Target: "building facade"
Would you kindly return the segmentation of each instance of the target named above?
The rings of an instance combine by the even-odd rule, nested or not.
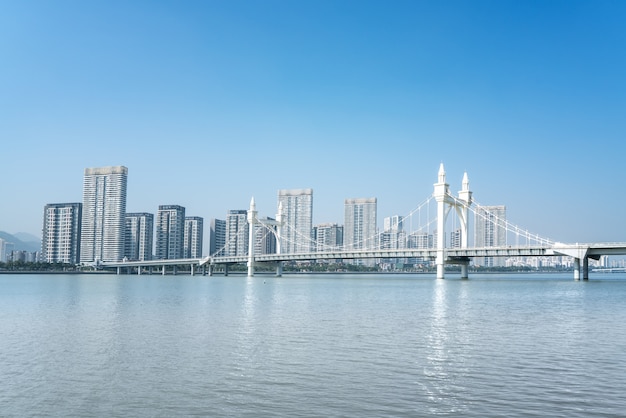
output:
[[[42,236],[42,252],[41,258],[42,262],[51,263],[77,264],[80,263],[82,207],[82,203],[59,203],[55,204],[47,204],[44,208]]]
[[[212,218],[210,225],[209,238],[209,255],[219,255],[217,256],[225,255],[226,250],[225,246],[226,242],[226,221],[224,220]]]
[[[152,260],[153,256],[154,215],[150,213],[145,213],[127,213],[126,218],[125,257],[131,261],[139,261]]]
[[[112,167],[86,168],[84,174],[82,219],[81,226],[81,244],[80,259],[81,263],[96,263],[100,261],[120,261],[124,258],[125,244],[125,225],[127,182],[128,169],[123,166],[110,166]]]
[[[178,205],[160,205],[158,208],[156,224],[156,236],[155,259],[183,259],[185,219],[185,208]]]
[[[247,219],[247,210],[230,210],[227,215],[226,221],[225,248],[226,248],[225,255],[233,256],[244,255],[248,255],[249,239],[249,225]]]
[[[195,216],[196,217],[186,217],[185,220],[184,233],[183,256],[185,258],[201,258],[203,251],[203,230],[204,232],[203,218]]]
[[[338,250],[342,248],[344,240],[343,233],[344,235],[344,230],[343,226],[333,223],[325,223],[314,226],[314,237],[316,245],[315,251],[318,252]]]
[[[479,248],[484,247],[491,247],[506,246],[506,207],[502,205],[497,206],[476,206],[474,223],[475,227],[475,246]],[[489,267],[498,267],[506,265],[504,257],[478,257],[474,259],[474,265]]]
[[[358,198],[356,199],[345,199],[344,236],[344,240],[345,248],[350,250],[371,249],[376,248],[377,242],[377,198]]]
[[[313,209],[313,189],[293,189],[289,190],[283,189],[278,191],[278,212],[282,211],[283,219],[282,218],[283,225],[281,231],[281,253],[285,254],[294,253],[304,253],[313,251],[313,229],[312,225]]]

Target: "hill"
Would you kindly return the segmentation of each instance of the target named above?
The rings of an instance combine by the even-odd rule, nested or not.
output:
[[[4,231],[0,231],[0,238],[6,241],[14,244],[14,249],[20,251],[27,251],[32,252],[37,251],[41,251],[41,242],[35,237],[29,234],[23,233],[18,233],[13,235],[8,233]],[[20,239],[19,237],[23,238],[24,240]]]

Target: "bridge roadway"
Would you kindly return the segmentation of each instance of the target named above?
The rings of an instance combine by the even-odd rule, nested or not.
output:
[[[626,243],[565,244],[561,243],[556,243],[552,245],[536,246],[515,246],[468,248],[445,248],[446,264],[468,264],[471,257],[526,257],[549,256],[569,256],[574,258],[574,279],[588,279],[588,258],[598,259],[603,255],[626,255]],[[426,249],[387,249],[365,250],[344,250],[288,254],[259,254],[254,256],[254,264],[263,263],[274,263],[278,265],[282,262],[289,261],[368,259],[419,258],[434,260],[437,255],[437,249],[433,248]],[[222,265],[226,266],[240,263],[246,263],[250,260],[248,254],[240,256],[224,256],[216,257],[210,256],[202,258],[115,262],[103,262],[98,265],[102,268],[116,268],[119,275],[123,268],[137,268],[138,274],[145,268],[161,267],[163,275],[167,266],[171,266],[175,270],[177,266],[190,265],[191,275],[195,274],[196,268],[209,268],[210,273],[214,265]]]

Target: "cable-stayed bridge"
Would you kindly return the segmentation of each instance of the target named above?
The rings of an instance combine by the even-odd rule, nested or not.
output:
[[[189,265],[193,275],[199,267],[212,273],[214,266],[222,265],[226,275],[230,264],[247,263],[248,276],[254,276],[256,266],[263,264],[275,265],[277,275],[281,275],[283,262],[321,260],[366,260],[411,259],[434,261],[437,268],[437,278],[445,278],[445,265],[461,265],[461,278],[468,278],[468,267],[472,259],[487,260],[502,257],[572,257],[574,261],[574,279],[589,279],[589,258],[597,260],[604,255],[626,255],[626,243],[608,243],[568,244],[556,242],[532,233],[509,222],[490,207],[477,204],[473,199],[467,174],[463,177],[461,190],[456,197],[451,193],[443,164],[441,163],[433,194],[402,220],[403,225],[409,224],[409,232],[395,231],[390,240],[387,230],[340,247],[316,242],[308,235],[300,233],[297,237],[300,241],[300,246],[291,245],[292,248],[303,248],[302,242],[308,242],[310,251],[300,251],[296,253],[282,253],[281,248],[286,242],[290,226],[286,221],[281,204],[275,219],[260,219],[253,198],[247,213],[248,228],[238,233],[248,233],[246,254],[225,255],[225,247],[208,257],[192,259],[104,262],[99,265],[104,268],[117,268],[118,273],[124,268],[137,268],[139,275],[144,268],[161,268],[163,275],[167,266]],[[479,234],[487,237],[483,245],[468,246],[470,213],[483,230]],[[260,252],[258,242],[270,234],[276,239],[276,252],[268,254]],[[454,236],[449,246],[446,242],[446,228],[451,228]]]

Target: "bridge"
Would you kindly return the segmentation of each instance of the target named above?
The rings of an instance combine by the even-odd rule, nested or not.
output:
[[[445,265],[460,265],[462,279],[467,279],[470,260],[478,258],[519,257],[571,257],[573,261],[574,280],[589,280],[589,259],[597,260],[604,255],[626,255],[626,243],[606,243],[568,244],[556,242],[539,236],[510,223],[496,213],[488,211],[489,206],[475,205],[466,172],[463,177],[461,190],[456,197],[450,191],[443,163],[439,167],[437,182],[432,195],[406,218],[418,213],[421,221],[421,210],[433,200],[436,204],[436,216],[432,220],[428,215],[424,226],[420,221],[413,233],[426,234],[426,228],[436,226],[433,236],[434,245],[420,244],[415,249],[403,245],[388,249],[379,237],[369,237],[358,243],[350,243],[343,247],[322,246],[321,250],[292,253],[281,253],[281,247],[287,236],[284,232],[291,227],[284,221],[285,215],[280,204],[275,220],[259,219],[253,197],[247,212],[248,230],[248,254],[232,255],[223,255],[223,249],[215,254],[202,258],[111,262],[100,263],[101,268],[117,268],[118,275],[123,268],[136,268],[139,275],[143,269],[160,268],[164,275],[167,267],[189,266],[192,275],[200,268],[212,274],[214,266],[224,265],[224,273],[228,274],[228,265],[246,263],[248,276],[254,276],[256,266],[263,264],[275,265],[277,277],[282,275],[283,263],[291,261],[413,259],[435,261],[437,279],[445,279]],[[491,227],[493,234],[512,234],[515,245],[468,246],[470,213]],[[262,253],[256,254],[257,233],[260,229],[275,236],[277,252],[269,254]],[[449,216],[451,212],[455,214],[454,222],[459,224],[456,230],[458,239],[454,246],[446,246],[446,227],[450,223]],[[317,248],[317,243],[311,242],[311,248]]]

